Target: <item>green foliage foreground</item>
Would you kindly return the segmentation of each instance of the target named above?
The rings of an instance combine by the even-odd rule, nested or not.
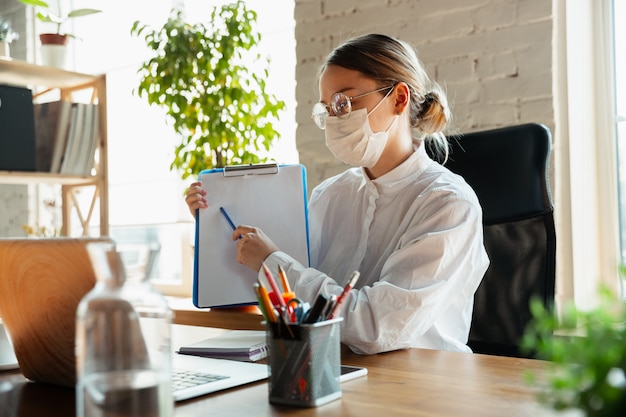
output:
[[[527,350],[536,352],[539,357],[550,361],[547,372],[542,378],[530,372],[526,375],[530,384],[539,384],[540,389],[539,400],[557,410],[572,409],[580,409],[589,417],[626,416],[626,308],[624,302],[605,289],[601,289],[600,306],[590,311],[579,311],[572,303],[565,306],[560,322],[552,310],[545,308],[539,300],[532,300],[531,307],[534,318],[526,331],[522,344]]]

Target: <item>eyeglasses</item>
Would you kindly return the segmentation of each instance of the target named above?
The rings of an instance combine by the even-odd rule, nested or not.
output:
[[[319,128],[323,130],[325,129],[325,123],[326,119],[331,113],[340,119],[346,119],[350,117],[352,109],[352,100],[380,91],[389,90],[381,102],[389,95],[395,86],[396,85],[390,85],[357,95],[350,97],[341,92],[336,92],[331,98],[329,105],[320,102],[316,103],[313,107],[311,116]]]

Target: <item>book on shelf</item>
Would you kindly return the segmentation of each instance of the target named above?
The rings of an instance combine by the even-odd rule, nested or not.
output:
[[[201,341],[196,343],[180,347],[178,353],[192,355],[221,359],[244,361],[257,361],[267,357],[267,353],[266,332],[253,330],[232,330],[227,332]]]
[[[97,107],[92,104],[84,104],[82,125],[78,127],[81,130],[75,158],[69,169],[71,174],[82,175],[88,175],[91,171],[91,167],[87,167],[90,158],[89,153],[95,151],[93,144],[96,139],[94,128],[97,118]]]
[[[72,169],[75,163],[82,136],[82,129],[84,114],[84,107],[79,103],[73,103],[73,108],[74,106],[70,128],[68,135],[66,147],[59,173],[63,174],[73,174]]]
[[[63,112],[64,106],[67,102],[63,101],[56,101],[52,102],[38,103],[34,105],[35,139],[36,165],[36,171],[43,172],[50,172],[52,163],[52,158],[60,124],[61,114]]]
[[[49,172],[55,173],[59,172],[67,141],[68,134],[72,119],[73,105],[74,104],[69,101],[62,100],[57,102],[60,108],[57,122],[56,123],[56,132],[53,149],[51,156],[51,160]]]
[[[83,175],[91,175],[91,172],[94,167],[96,151],[98,147],[99,135],[99,112],[97,106],[93,105],[92,108],[92,122],[90,125],[90,130],[88,138],[88,146],[85,158],[85,162],[82,167]]]
[[[93,161],[94,157],[89,153],[94,153],[97,146],[98,134],[97,128],[98,122],[98,116],[97,105],[93,104],[79,103],[73,103],[74,109],[72,120],[68,134],[67,142],[59,172],[63,174],[74,175],[89,175],[93,166]]]

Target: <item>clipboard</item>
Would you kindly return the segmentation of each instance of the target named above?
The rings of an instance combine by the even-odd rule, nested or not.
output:
[[[224,208],[235,224],[258,227],[283,250],[304,265],[309,266],[308,210],[305,166],[299,164],[260,164],[227,167],[201,171],[198,177],[208,194],[209,207],[197,211],[194,257],[193,304],[199,308],[244,306],[258,304],[253,285],[257,280],[258,273],[236,261],[236,241],[232,241],[232,228],[220,212],[220,207]]]

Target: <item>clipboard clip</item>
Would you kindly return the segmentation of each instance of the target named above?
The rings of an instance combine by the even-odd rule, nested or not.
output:
[[[252,175],[277,174],[279,169],[278,163],[269,163],[265,164],[261,164],[237,165],[228,166],[224,167],[223,172],[223,177],[234,177]]]

